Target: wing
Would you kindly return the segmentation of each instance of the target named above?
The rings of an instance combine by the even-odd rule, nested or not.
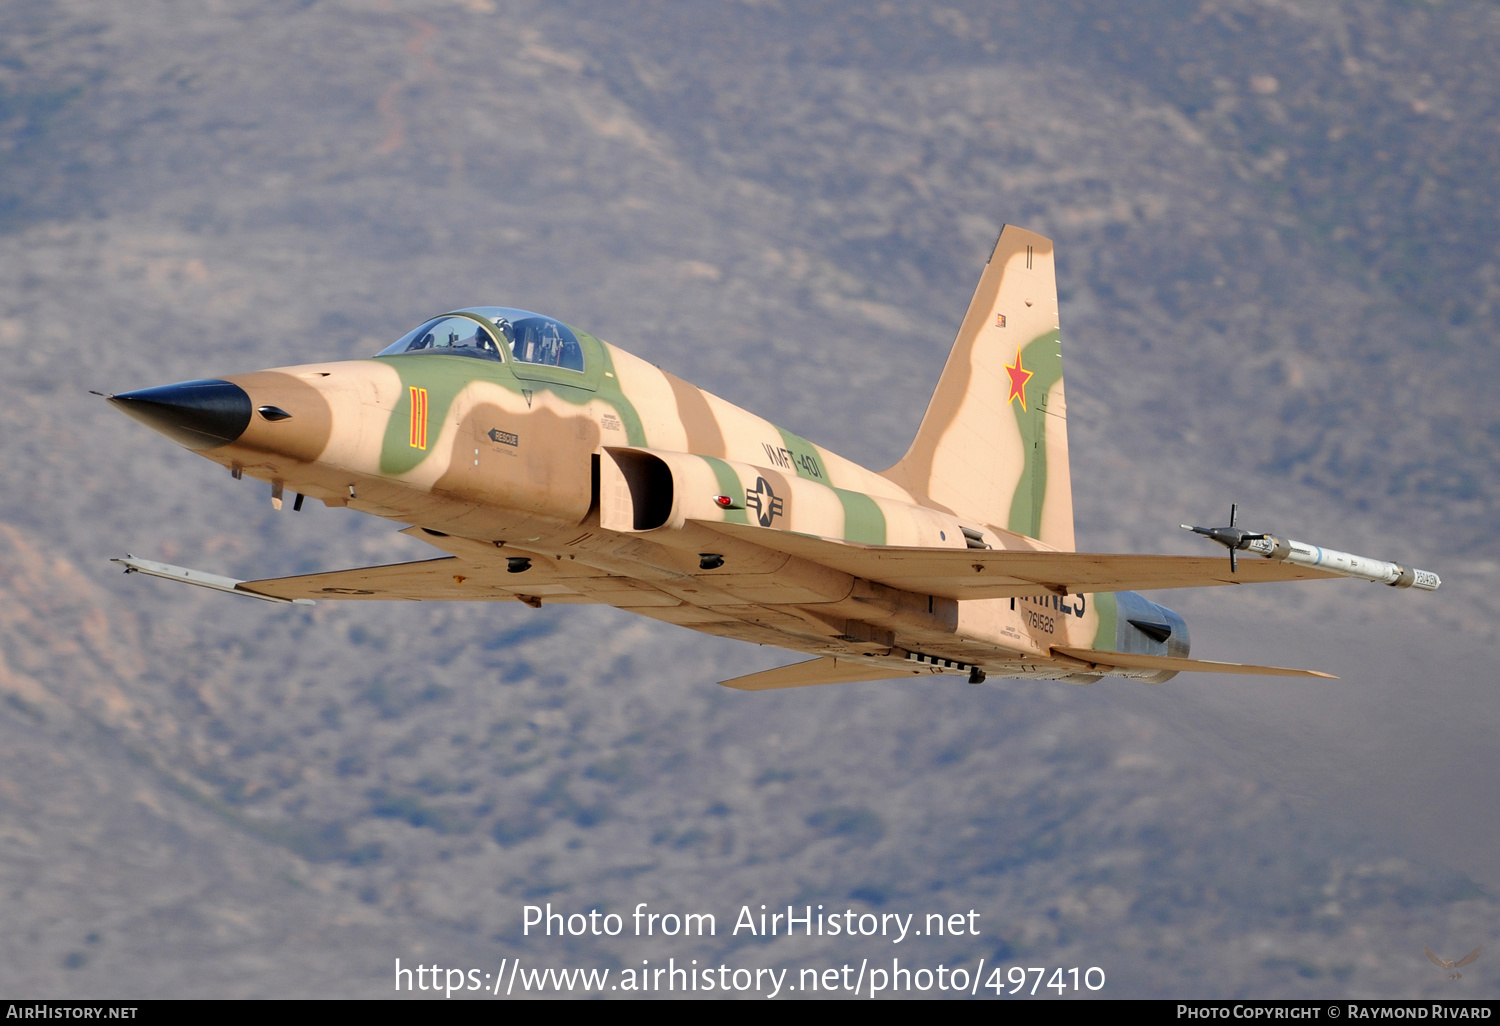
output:
[[[1429,960],[1431,961],[1440,968],[1447,968],[1440,959],[1431,952],[1430,949],[1424,946],[1424,951]]]
[[[872,546],[744,525],[696,521],[709,529],[901,590],[953,599],[1018,598],[1047,590],[1085,593],[1145,590],[1324,579],[1334,579],[1336,574],[1282,562],[1244,558],[1239,561],[1237,573],[1231,573],[1227,558],[1217,557],[1109,554],[1027,550],[942,549]]]
[[[495,574],[452,557],[382,566],[242,582],[237,586],[238,590],[284,599],[449,600],[482,601],[539,597],[538,590],[551,602],[589,601],[554,585],[529,582],[523,586],[519,575]]]
[[[676,599],[625,578],[614,577],[571,562],[559,569],[552,560],[537,558],[525,573],[508,573],[504,561],[493,567],[450,556],[431,560],[238,583],[236,590],[281,599],[321,599],[494,601],[519,600],[534,606],[558,603],[595,603],[625,606],[677,605]]]
[[[896,668],[877,667],[830,657],[820,657],[815,659],[722,681],[720,685],[739,690],[753,691],[811,686],[815,685],[930,675],[934,671]]]
[[[1469,965],[1478,959],[1483,950],[1483,944],[1472,951],[1463,958],[1454,964],[1454,968],[1459,968]]]
[[[1142,654],[1109,652],[1085,649],[1054,647],[1050,652],[1099,666],[1129,669],[1150,669],[1252,675],[1267,675],[1339,679],[1333,675],[1318,671],[1148,655]]]

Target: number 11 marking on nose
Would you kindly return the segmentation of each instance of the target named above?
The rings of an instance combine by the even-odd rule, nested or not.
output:
[[[427,390],[413,386],[409,388],[410,394],[411,419],[410,426],[410,446],[422,450],[427,449],[427,415],[428,397]]]

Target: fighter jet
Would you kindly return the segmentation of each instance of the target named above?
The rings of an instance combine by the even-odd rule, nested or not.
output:
[[[1110,675],[1160,684],[1182,671],[1327,677],[1315,671],[1192,660],[1185,620],[1135,591],[1353,576],[1402,588],[1436,589],[1435,574],[1235,527],[1188,527],[1229,549],[1229,558],[1075,552],[1065,398],[1052,241],[1009,225],[1001,230],[910,450],[893,467],[871,471],[556,318],[519,309],[482,305],[435,316],[367,359],[295,366],[141,389],[106,397],[121,411],[232,472],[267,482],[277,509],[287,493],[387,518],[447,555],[423,561],[244,582],[128,555],[125,569],[269,601],[354,600],[520,601],[526,604],[603,603],[692,630],[809,653],[810,660],[721,682],[744,691],[941,674],[1092,683]]]

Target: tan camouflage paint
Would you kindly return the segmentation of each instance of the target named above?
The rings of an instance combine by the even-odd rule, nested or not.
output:
[[[934,505],[981,524],[1005,527],[1067,552],[1074,548],[1071,490],[1068,472],[1065,399],[1063,391],[1053,248],[1050,239],[1007,225],[1001,233],[962,323],[949,358],[910,451],[884,475]]]

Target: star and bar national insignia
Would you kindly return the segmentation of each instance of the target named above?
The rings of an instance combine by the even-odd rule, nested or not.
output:
[[[1018,346],[1014,365],[1004,365],[1010,378],[1010,389],[1007,404],[1019,398],[1023,411],[1027,410],[1027,404],[1025,387],[1028,380],[1033,376],[1033,372],[1026,370],[1022,365],[1022,355]]]

